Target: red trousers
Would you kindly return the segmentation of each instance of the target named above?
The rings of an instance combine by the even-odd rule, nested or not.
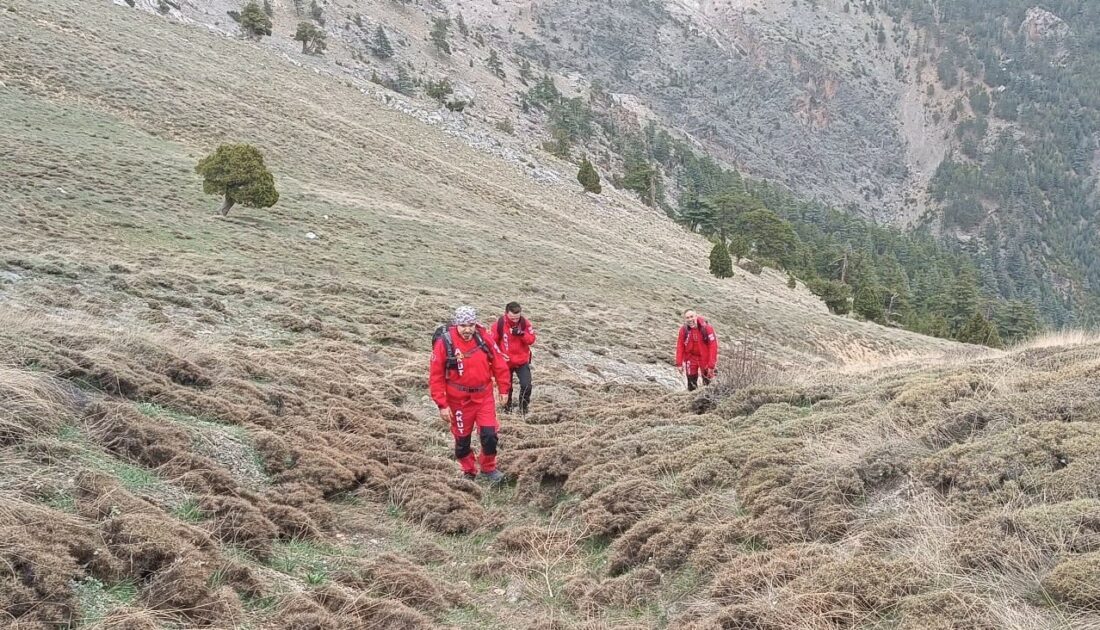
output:
[[[460,398],[448,397],[448,402],[451,412],[451,430],[455,440],[455,456],[464,473],[476,473],[479,465],[483,474],[496,470],[497,442],[497,430],[499,426],[495,411],[496,405],[491,391],[478,397],[464,396]],[[476,460],[471,447],[473,431],[476,425],[478,429],[481,447],[479,456]]]

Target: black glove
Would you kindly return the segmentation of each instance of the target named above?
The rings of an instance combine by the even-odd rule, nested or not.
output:
[[[525,333],[524,332],[522,328],[518,326],[514,326],[511,331],[512,335],[517,336],[521,336]]]

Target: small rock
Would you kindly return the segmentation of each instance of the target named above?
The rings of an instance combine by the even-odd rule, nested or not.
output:
[[[311,239],[312,240],[317,238],[316,234],[312,232],[307,232],[306,235],[305,235],[307,239]]]

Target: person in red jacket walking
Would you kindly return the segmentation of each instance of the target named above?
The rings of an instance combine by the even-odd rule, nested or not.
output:
[[[507,358],[489,336],[488,331],[477,323],[477,313],[471,306],[461,306],[455,312],[451,323],[434,342],[429,374],[429,385],[431,397],[438,407],[440,418],[449,425],[455,440],[455,455],[466,479],[476,479],[479,465],[482,477],[495,484],[503,481],[504,475],[497,469],[498,425],[496,408],[510,392],[511,382]],[[472,435],[477,426],[480,443],[480,455],[476,460],[471,447]],[[494,381],[498,390],[495,401],[492,389]]]
[[[691,309],[684,312],[684,325],[680,328],[676,351],[676,365],[687,378],[688,392],[696,389],[700,373],[705,387],[715,377],[718,354],[718,341],[713,327]]]
[[[511,374],[510,383],[518,375],[520,385],[519,398],[519,410],[522,415],[527,413],[532,391],[532,379],[530,366],[531,354],[530,346],[536,342],[537,337],[531,323],[523,316],[521,304],[513,301],[506,305],[505,312],[490,330],[491,336],[507,357]],[[506,412],[511,412],[513,399],[511,392],[504,407]]]

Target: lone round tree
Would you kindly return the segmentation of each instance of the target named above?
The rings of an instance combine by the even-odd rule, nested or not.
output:
[[[715,244],[710,253],[710,272],[715,276],[719,278],[727,278],[733,276],[732,261],[728,250],[724,238],[720,238]]]
[[[265,208],[273,206],[280,199],[275,187],[272,173],[265,167],[262,154],[255,148],[247,144],[220,145],[214,153],[200,160],[194,171],[204,177],[203,187],[204,193],[224,195],[224,201],[220,211],[223,216],[227,215],[230,209],[238,203],[248,207]]]
[[[265,35],[270,36],[272,32],[272,21],[268,14],[264,12],[260,5],[253,1],[248,3],[241,11],[239,20],[242,31],[251,38],[258,39]]]
[[[585,157],[580,166],[577,178],[586,192],[590,192],[598,194],[601,192],[600,177],[589,160]]]

